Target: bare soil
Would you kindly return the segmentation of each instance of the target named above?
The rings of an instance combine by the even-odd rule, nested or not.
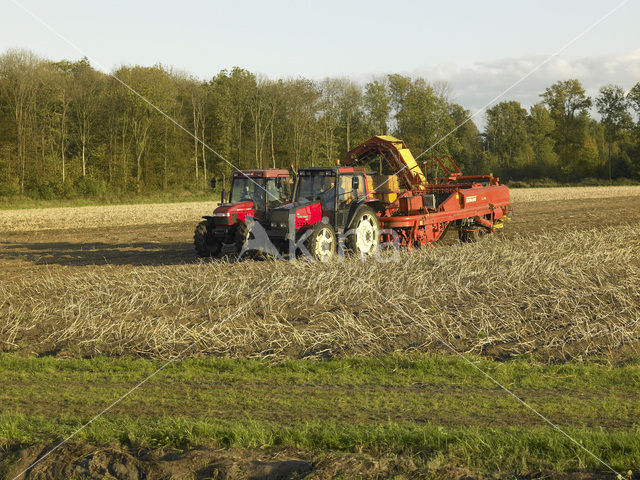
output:
[[[454,466],[430,465],[415,465],[410,456],[374,457],[364,454],[337,454],[333,453],[313,456],[299,452],[281,451],[196,448],[188,451],[146,450],[139,451],[123,449],[119,447],[97,447],[86,444],[70,442],[62,446],[37,464],[22,477],[26,480],[56,480],[64,478],[75,478],[100,480],[114,478],[121,480],[217,479],[256,480],[295,479],[320,480],[336,478],[396,478],[400,479],[423,478],[458,480],[539,479],[585,480],[608,479],[615,478],[610,474],[579,472],[566,473],[547,471],[532,472],[520,475],[506,474],[479,475]],[[54,445],[40,444],[23,449],[16,448],[0,455],[0,463],[5,458],[12,457],[13,461],[10,468],[0,472],[8,479],[14,478],[49,451]],[[640,478],[640,472],[633,472],[629,480]]]
[[[2,232],[0,228],[0,278],[15,275],[33,275],[35,266],[56,265],[75,267],[107,265],[127,265],[132,266],[155,265],[172,265],[198,262],[192,244],[193,229],[199,220],[196,216],[192,222],[126,226],[98,226],[91,228]],[[540,201],[514,204],[515,213],[512,221],[508,223],[500,234],[506,238],[535,235],[550,232],[562,233],[568,230],[580,231],[588,229],[640,224],[640,196],[554,201]],[[447,244],[455,241],[455,235],[450,232],[442,243]]]

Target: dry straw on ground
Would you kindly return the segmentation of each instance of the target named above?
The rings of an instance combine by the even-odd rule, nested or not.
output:
[[[6,210],[0,210],[0,232],[69,229],[79,229],[100,226],[126,226],[160,224],[169,224],[188,221],[197,221],[203,215],[211,214],[218,202],[190,202],[184,203],[126,205],[93,206],[38,209]]]
[[[201,216],[213,211],[217,202],[193,202],[189,203],[101,206],[14,210],[0,210],[0,232],[90,228],[98,226],[126,226],[160,224],[171,224],[181,222],[197,222]],[[633,196],[640,196],[640,186],[620,186],[618,187],[584,187],[511,189],[511,197],[514,204],[525,202]]]
[[[395,351],[443,351],[436,334],[464,352],[502,358],[531,352],[552,360],[597,353],[616,355],[620,347],[635,349],[640,335],[640,226],[503,240],[495,238],[478,243],[405,252],[397,263],[381,264],[354,259],[330,264],[314,264],[304,261],[249,261],[234,265],[218,262],[174,266],[129,268],[112,266],[82,271],[47,267],[36,277],[0,284],[0,350],[30,353],[53,352],[71,356],[100,354],[169,357],[205,334],[210,334],[188,354],[292,358],[354,354],[376,354]],[[266,285],[272,285],[262,296],[221,327],[220,322]],[[409,315],[400,314],[399,306]]]
[[[510,189],[511,200],[515,203],[542,201],[548,201],[571,200],[593,198],[606,198],[640,196],[640,185],[634,186],[587,187],[568,187],[536,188]]]

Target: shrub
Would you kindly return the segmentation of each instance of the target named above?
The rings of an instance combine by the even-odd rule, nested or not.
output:
[[[82,196],[96,197],[105,195],[109,192],[106,184],[103,180],[99,179],[95,179],[91,177],[80,177],[76,182],[75,188],[77,193]]]

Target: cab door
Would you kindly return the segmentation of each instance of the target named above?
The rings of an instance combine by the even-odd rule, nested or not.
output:
[[[364,198],[365,192],[364,175],[360,174],[346,173],[340,175],[338,179],[338,185],[336,203],[336,221],[335,225],[336,229],[345,229],[351,207],[361,198]]]

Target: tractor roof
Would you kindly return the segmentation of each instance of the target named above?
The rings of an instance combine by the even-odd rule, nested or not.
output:
[[[332,166],[322,166],[318,167],[308,167],[300,169],[300,171],[331,171],[335,173],[355,173],[353,172],[361,173],[365,173],[365,168],[361,167],[354,167]]]
[[[252,169],[248,170],[236,171],[233,174],[234,177],[244,177],[261,178],[284,177],[289,177],[289,172],[285,169],[275,169],[271,168],[269,169]]]

